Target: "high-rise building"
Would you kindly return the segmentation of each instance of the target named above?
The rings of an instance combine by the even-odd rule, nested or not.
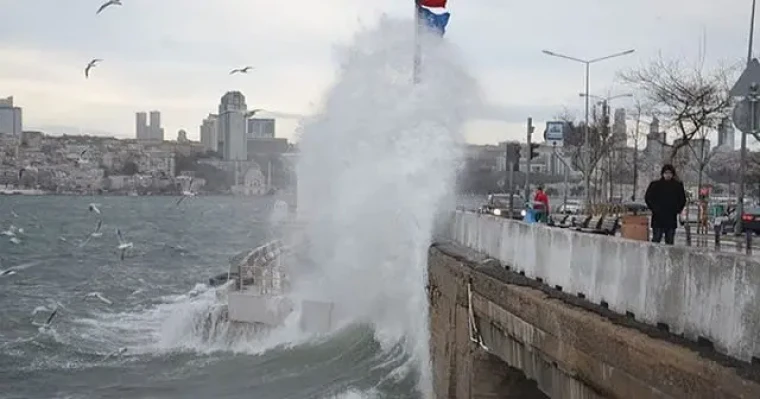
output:
[[[270,119],[250,118],[247,122],[247,134],[248,138],[275,138],[275,119]]]
[[[222,98],[219,106],[218,133],[220,137],[222,153],[224,160],[247,161],[247,154],[246,120],[245,115],[247,108],[243,94],[237,91],[232,91],[226,93]]]
[[[210,114],[206,119],[204,119],[200,127],[200,133],[201,143],[207,150],[214,151],[218,151],[219,147],[219,141],[217,131],[218,117],[214,114]]]
[[[627,137],[626,114],[625,109],[621,108],[617,108],[614,113],[614,119],[612,129],[612,138],[614,143],[616,147],[624,147],[627,141]]]
[[[147,140],[150,138],[148,134],[147,119],[147,114],[144,112],[136,112],[136,139],[141,140]]]
[[[19,137],[21,136],[23,128],[22,119],[22,108],[14,106],[13,97],[11,96],[4,99],[0,99],[0,134],[7,134]]]
[[[150,116],[149,129],[150,133],[149,135],[151,140],[162,141],[164,140],[164,131],[161,125],[161,115],[159,111],[150,111]]]
[[[732,122],[729,117],[725,117],[721,122],[718,131],[718,146],[727,148],[734,151],[736,147],[735,142],[735,130]]]

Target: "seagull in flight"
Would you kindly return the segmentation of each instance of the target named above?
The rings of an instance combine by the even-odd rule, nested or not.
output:
[[[110,0],[100,6],[96,13],[97,14],[101,13],[104,9],[110,6],[117,6],[115,5],[121,6],[122,4],[121,0]]]
[[[86,293],[85,298],[96,298],[105,303],[109,305],[113,305],[113,302],[102,295],[102,293],[98,292],[91,292],[87,294]]]
[[[245,66],[247,67],[237,69],[233,69],[230,73],[230,75],[237,74],[235,73],[240,73],[247,74],[249,70],[253,69],[253,67],[251,66]]]
[[[98,207],[101,204],[95,203],[90,203],[89,206],[89,210],[98,214],[101,214],[101,212]]]
[[[85,69],[85,77],[88,78],[89,78],[89,72],[91,68],[95,67],[97,63],[103,61],[102,59],[92,59],[88,64]]]
[[[247,111],[245,114],[245,118],[249,118],[260,112],[265,111],[262,109],[252,109],[254,110]]]
[[[102,220],[98,220],[98,223],[95,230],[91,233],[89,235],[86,240],[79,245],[80,248],[83,247],[93,238],[101,237],[103,235],[100,231],[102,224]]]
[[[6,270],[0,270],[0,277],[11,276],[18,273],[13,269],[15,268],[10,268]],[[0,265],[1,266],[2,266],[1,262]]]
[[[30,262],[19,265],[14,266],[7,269],[3,270],[0,269],[0,277],[6,277],[11,276],[16,274],[20,271],[36,265],[40,263],[41,262],[37,261],[35,262]]]
[[[102,360],[103,361],[107,360],[113,357],[117,357],[127,352],[128,349],[123,347],[117,350],[106,355]]]
[[[120,259],[124,261],[125,255],[125,253],[127,249],[133,248],[133,243],[125,241],[119,229],[117,229],[117,234],[119,242],[119,244],[117,248],[121,251],[120,255]]]
[[[85,159],[83,158],[85,154],[86,154],[88,150],[86,149],[82,151],[81,151],[76,162],[78,163],[76,164],[85,164],[90,163]]]

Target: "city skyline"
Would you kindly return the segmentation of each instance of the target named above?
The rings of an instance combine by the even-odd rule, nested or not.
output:
[[[307,2],[280,4],[253,1],[225,0],[220,7],[201,0],[165,1],[160,4],[138,0],[93,20],[89,2],[51,3],[41,11],[32,4],[19,3],[6,10],[8,23],[0,29],[0,55],[5,61],[0,68],[0,97],[13,95],[25,111],[25,123],[31,130],[108,133],[121,138],[131,137],[134,111],[141,109],[162,109],[166,131],[187,130],[190,139],[199,140],[198,122],[215,107],[215,99],[230,89],[248,93],[250,104],[282,113],[306,115],[313,113],[323,91],[331,84],[337,64],[332,57],[334,45],[346,42],[361,25],[373,25],[380,14],[411,19],[411,8],[406,0],[395,0],[370,8],[361,0],[336,0],[341,7],[325,7]],[[577,96],[583,84],[582,67],[545,56],[539,51],[546,48],[580,57],[592,57],[625,48],[637,48],[633,56],[593,66],[591,92],[601,94],[622,89],[613,79],[620,69],[638,66],[661,52],[667,56],[695,60],[705,38],[708,63],[741,59],[746,53],[746,31],[743,23],[749,8],[743,1],[729,0],[717,5],[706,1],[638,2],[637,7],[584,0],[570,4],[558,3],[547,9],[543,4],[493,5],[458,2],[449,7],[457,22],[450,27],[445,38],[460,48],[489,105],[467,126],[468,142],[487,143],[522,138],[527,115],[540,123],[566,108],[577,112],[583,103]],[[278,135],[292,140],[298,120],[263,114],[278,119]],[[86,82],[81,73],[82,64],[94,56],[105,59]],[[245,75],[227,75],[230,68],[251,63],[256,69]],[[31,18],[40,21],[33,25],[23,23]],[[268,39],[250,41],[251,36]],[[200,31],[193,26],[210,27]],[[609,15],[626,15],[616,19]]]

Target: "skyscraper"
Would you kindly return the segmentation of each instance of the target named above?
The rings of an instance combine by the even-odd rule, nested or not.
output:
[[[616,147],[625,147],[627,140],[627,135],[626,114],[625,109],[621,108],[617,108],[614,113],[614,119],[612,129],[612,137]]]
[[[164,141],[164,131],[161,125],[161,116],[159,111],[150,111],[149,139],[159,141]]]
[[[0,99],[0,134],[9,134],[17,137],[21,137],[23,128],[22,119],[22,108],[14,106],[13,97],[11,96],[4,99]]]
[[[232,91],[226,93],[221,99],[219,107],[218,132],[220,140],[222,143],[222,152],[224,160],[247,161],[247,146],[245,113],[247,108],[243,94],[237,91]]]
[[[732,122],[729,117],[725,117],[721,122],[718,129],[718,146],[727,148],[731,150],[735,150],[735,130]]]
[[[141,140],[148,140],[149,138],[148,134],[147,121],[147,114],[144,112],[136,112],[136,139]]]
[[[219,140],[217,132],[218,128],[217,124],[218,116],[214,114],[210,114],[206,119],[204,119],[200,127],[200,131],[201,143],[207,150],[214,151],[219,151]]]

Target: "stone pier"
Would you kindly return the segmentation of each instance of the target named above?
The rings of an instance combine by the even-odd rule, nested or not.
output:
[[[490,216],[458,212],[437,244],[430,247],[428,264],[431,343],[436,398],[749,398],[760,398],[760,369],[755,362],[757,317],[760,312],[760,303],[753,300],[760,263],[741,254],[739,259],[682,248],[669,248],[515,222]],[[640,268],[634,273],[637,260]]]

